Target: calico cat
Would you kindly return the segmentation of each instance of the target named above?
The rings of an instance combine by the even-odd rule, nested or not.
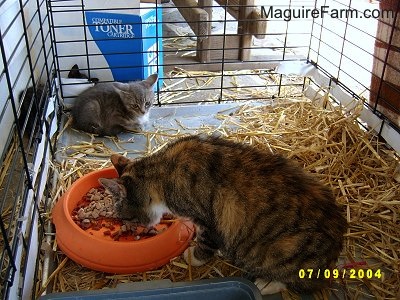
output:
[[[99,183],[113,194],[115,201],[115,209],[122,218],[134,218],[146,226],[151,226],[159,222],[163,213],[171,213],[177,216],[191,219],[196,226],[197,246],[186,249],[184,256],[189,264],[189,252],[191,265],[198,266],[204,264],[219,250],[223,256],[248,272],[249,278],[255,281],[263,294],[275,293],[287,288],[300,293],[308,293],[324,287],[327,283],[323,278],[299,278],[299,269],[310,269],[321,272],[334,266],[342,249],[343,235],[347,226],[346,221],[336,203],[331,190],[305,171],[294,162],[281,156],[247,145],[212,136],[196,135],[181,138],[171,143],[153,155],[135,160],[130,160],[120,155],[112,155],[111,160],[120,177],[113,179],[100,178]]]
[[[100,83],[84,91],[76,97],[75,102],[72,108],[73,126],[77,129],[103,136],[103,135],[114,136],[125,130],[142,130],[143,126],[148,120],[149,110],[154,100],[153,86],[157,81],[158,77],[157,73],[149,76],[146,80],[127,83],[116,82],[106,83]]]

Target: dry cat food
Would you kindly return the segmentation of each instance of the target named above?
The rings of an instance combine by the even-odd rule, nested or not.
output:
[[[122,240],[128,241],[135,240],[140,240],[154,236],[166,230],[174,221],[174,217],[171,215],[164,215],[160,223],[152,228],[148,228],[141,226],[136,222],[127,220],[122,220],[117,217],[114,208],[114,202],[111,194],[102,187],[93,188],[79,201],[77,206],[72,213],[72,218],[77,225],[91,234],[95,231],[101,231],[104,236],[117,241]]]

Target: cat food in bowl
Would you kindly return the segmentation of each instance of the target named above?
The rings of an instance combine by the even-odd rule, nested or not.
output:
[[[172,258],[181,254],[187,247],[194,233],[193,223],[176,219],[171,216],[164,216],[159,224],[151,228],[145,228],[134,222],[117,219],[114,213],[111,196],[98,184],[98,178],[114,178],[119,176],[114,168],[108,168],[89,173],[76,181],[58,201],[53,210],[53,222],[56,228],[56,240],[60,248],[69,258],[82,265],[95,270],[111,273],[123,274],[146,271],[158,268],[167,263]]]

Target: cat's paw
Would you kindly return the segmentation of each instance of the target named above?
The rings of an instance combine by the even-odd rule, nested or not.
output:
[[[286,285],[284,283],[276,281],[268,281],[261,278],[257,278],[254,283],[260,291],[262,295],[265,295],[278,293],[287,289]]]
[[[148,129],[150,122],[149,124],[148,120],[139,120],[133,124],[134,129],[135,128],[139,131],[146,131],[144,130]]]
[[[133,124],[135,125],[126,126],[124,127],[125,131],[132,132],[140,132],[144,131],[144,127],[140,124]]]
[[[207,261],[200,260],[198,259],[194,256],[194,252],[195,246],[194,246],[187,248],[184,253],[184,259],[186,262],[186,263],[196,267],[204,265]],[[190,254],[190,258],[189,260],[189,256]]]

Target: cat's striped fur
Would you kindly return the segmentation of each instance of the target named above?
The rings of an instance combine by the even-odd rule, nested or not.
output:
[[[273,293],[285,287],[298,292],[309,292],[321,288],[324,284],[323,279],[299,279],[299,269],[326,270],[335,264],[341,251],[346,222],[329,188],[307,173],[293,161],[250,146],[220,138],[203,136],[188,136],[172,142],[162,150],[150,156],[135,160],[131,160],[119,155],[113,155],[111,159],[121,178],[116,179],[100,179],[101,184],[111,191],[118,200],[117,208],[121,216],[127,218],[136,218],[145,225],[152,225],[158,222],[162,212],[170,212],[178,216],[189,218],[198,226],[197,236],[198,246],[186,251],[185,258],[192,251],[192,264],[197,265],[207,262],[219,249],[226,258],[247,271],[265,293]],[[262,288],[271,281],[270,287]]]

